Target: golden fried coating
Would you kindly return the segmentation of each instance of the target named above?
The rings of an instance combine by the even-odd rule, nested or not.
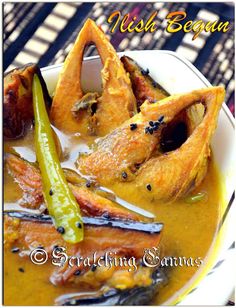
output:
[[[136,111],[136,102],[128,75],[124,69],[123,65],[120,60],[114,49],[107,39],[104,33],[96,25],[92,20],[88,19],[81,30],[75,43],[67,57],[58,81],[53,100],[51,111],[51,120],[57,128],[69,133],[95,134],[99,136],[104,136],[112,130],[134,115]],[[84,49],[91,41],[95,44],[103,64],[103,68],[101,72],[103,89],[100,97],[98,97],[92,108],[87,108],[82,100],[82,109],[80,104],[79,111],[75,117],[75,103],[80,103],[84,95],[81,85],[81,71]]]
[[[186,94],[170,96],[156,103],[151,104],[147,101],[141,107],[140,113],[136,115],[111,133],[98,141],[97,149],[92,153],[86,156],[79,157],[78,162],[78,169],[84,174],[93,176],[97,181],[103,185],[107,185],[117,182],[125,182],[133,181],[140,193],[149,193],[154,199],[161,200],[172,200],[182,196],[191,189],[199,185],[205,174],[207,167],[207,161],[210,154],[210,142],[217,124],[218,114],[224,99],[224,89],[221,87],[214,87],[210,88],[198,90]],[[205,108],[205,114],[200,124],[194,129],[192,133],[180,147],[170,152],[162,153],[160,149],[160,138],[162,130],[170,122],[183,110],[200,102]]]

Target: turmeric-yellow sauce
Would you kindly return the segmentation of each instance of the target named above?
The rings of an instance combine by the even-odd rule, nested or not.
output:
[[[107,188],[112,189],[117,195],[131,203],[155,214],[157,221],[164,223],[164,227],[161,248],[162,254],[166,256],[200,258],[204,259],[207,255],[214,241],[220,216],[220,211],[222,204],[220,178],[213,160],[211,160],[209,164],[208,172],[204,180],[194,193],[204,191],[208,194],[206,199],[197,203],[191,204],[187,203],[183,200],[167,204],[158,204],[141,195],[133,189],[132,184],[126,185],[124,190],[122,184]],[[22,258],[17,254],[12,253],[10,249],[6,247],[4,255],[4,301],[5,305],[53,305],[56,298],[63,294],[73,293],[81,291],[75,287],[61,286],[54,286],[49,280],[50,273],[55,269],[49,262],[43,265],[38,265],[32,264],[27,258]],[[201,270],[205,265],[206,261],[199,267],[184,266],[170,267],[166,268],[167,283],[160,288],[156,297],[151,304],[162,304],[166,302],[171,298],[178,297],[196,272]],[[62,146],[67,143],[67,149],[64,149],[68,154],[63,166],[72,167],[78,153],[87,150],[86,143],[90,145],[93,140],[93,136],[83,140],[79,137],[70,138],[65,136],[60,139]],[[29,161],[34,161],[34,146],[32,129],[25,137],[16,141],[9,141],[5,142],[4,148],[6,152],[12,151],[16,151]],[[10,209],[20,209],[16,205],[17,200],[21,199],[22,194],[18,186],[9,175],[5,171],[4,176],[4,186],[5,208]],[[23,272],[18,269],[23,268]]]

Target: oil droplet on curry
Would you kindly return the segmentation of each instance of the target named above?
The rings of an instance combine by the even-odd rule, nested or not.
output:
[[[146,199],[140,194],[136,192],[130,183],[124,191],[121,185],[116,184],[108,187],[114,191],[117,195],[127,201],[153,213],[156,221],[164,223],[163,237],[161,243],[161,250],[165,256],[172,256],[177,257],[182,256],[196,258],[200,257],[204,260],[208,254],[214,242],[217,230],[222,202],[220,179],[219,174],[212,158],[211,158],[208,169],[207,175],[201,184],[193,193],[205,191],[207,196],[204,200],[191,204],[181,200],[171,203],[157,203]],[[5,282],[4,293],[4,301],[5,305],[53,305],[57,297],[64,294],[79,293],[75,285],[54,286],[49,280],[49,274],[55,268],[48,262],[43,265],[39,266],[32,264],[29,260],[19,257],[19,255],[6,248],[4,254],[4,278]],[[159,290],[151,304],[162,304],[179,296],[195,273],[202,269],[197,267],[178,266],[166,268],[167,282]],[[31,128],[24,138],[18,140],[5,142],[5,152],[18,152],[21,156],[30,161],[35,161],[34,148],[33,133]],[[66,149],[69,154],[68,159],[64,161],[62,165],[70,167],[73,166],[79,152],[87,151],[87,144],[93,143],[93,137],[84,138],[76,137],[61,140],[61,144],[68,144],[69,148]],[[10,209],[17,208],[17,201],[22,197],[22,193],[18,186],[9,175],[4,171],[4,180],[5,208]]]

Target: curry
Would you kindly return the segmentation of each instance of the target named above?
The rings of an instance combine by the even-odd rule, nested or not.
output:
[[[120,59],[102,31],[89,19],[85,24],[65,62],[52,99],[49,95],[39,69],[32,65],[10,72],[4,80],[4,277],[4,304],[9,305],[82,305],[98,304],[109,305],[152,305],[174,303],[191,283],[191,279],[202,272],[212,255],[222,209],[221,179],[209,144],[216,128],[218,114],[224,99],[224,89],[220,87],[207,88],[180,95],[170,95],[149,76],[149,72],[127,57]],[[83,93],[80,83],[83,49],[91,41],[96,44],[104,66],[102,71],[103,93]],[[48,256],[44,264],[35,264],[32,255],[38,248]],[[73,258],[67,262],[63,259],[55,265],[55,256],[63,256],[64,251]],[[78,261],[80,256],[85,257],[86,262]]]
[[[195,258],[200,257],[204,259],[213,244],[217,232],[217,228],[220,216],[220,207],[222,199],[221,193],[220,176],[212,160],[206,177],[197,191],[204,191],[207,195],[207,199],[195,204],[189,204],[182,201],[178,201],[168,204],[159,204],[157,208],[155,203],[146,200],[139,194],[133,194],[132,187],[125,191],[121,188],[111,187],[120,197],[134,204],[140,205],[155,214],[156,218],[165,224],[165,230],[162,241],[163,245],[164,255],[185,256]],[[4,278],[5,282],[4,293],[4,301],[6,305],[53,305],[55,298],[61,295],[78,292],[77,287],[55,287],[49,282],[48,273],[53,272],[54,266],[49,263],[40,266],[27,262],[9,249],[6,249],[4,256]],[[199,269],[197,266],[192,267],[168,267],[168,283],[160,289],[156,299],[153,300],[153,304],[162,304],[173,296],[177,298],[177,295]],[[4,177],[5,181],[4,187],[5,203],[6,209],[14,209],[18,207],[10,206],[21,198],[22,194],[17,185],[10,176],[6,172]],[[33,135],[32,130],[21,140],[16,142],[5,142],[5,149],[8,151],[13,147],[20,152],[23,157],[33,159],[32,154],[33,150]],[[75,139],[71,146],[72,151],[75,147],[75,143],[81,150],[81,147],[85,149],[86,140]],[[24,272],[19,271],[20,268],[24,268]],[[65,165],[70,163],[70,161],[65,161]],[[87,141],[91,143],[91,137]]]

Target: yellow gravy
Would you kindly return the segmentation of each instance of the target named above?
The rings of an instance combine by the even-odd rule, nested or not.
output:
[[[110,187],[118,196],[133,204],[151,212],[155,215],[157,221],[164,223],[164,227],[161,248],[162,253],[165,256],[183,257],[196,259],[200,258],[204,261],[214,241],[220,216],[220,210],[222,206],[222,200],[220,178],[216,166],[211,159],[209,166],[208,172],[204,180],[195,192],[205,191],[208,199],[192,204],[187,203],[183,200],[167,204],[158,204],[147,200],[133,189],[132,185],[127,185],[124,190],[121,185],[117,185]],[[61,295],[78,292],[78,288],[65,286],[55,286],[50,283],[49,279],[50,273],[54,268],[48,263],[40,266],[32,264],[29,260],[20,257],[6,248],[4,254],[4,305],[53,305],[56,298]],[[175,266],[166,268],[167,283],[160,288],[158,294],[151,304],[156,305],[166,303],[171,299],[177,298],[181,293],[195,273],[205,266],[206,260],[201,267],[193,266]],[[91,144],[94,138],[82,139],[80,137],[68,138],[65,136],[60,136],[61,145],[70,146],[64,150],[68,152],[67,159],[62,166],[72,166],[79,152],[88,151],[87,144]],[[5,142],[4,148],[6,152],[13,151],[17,152],[30,161],[34,161],[34,156],[33,135],[31,130],[22,140]],[[21,197],[21,192],[17,185],[5,170],[4,175],[4,192],[5,208],[9,208],[13,209],[17,200]],[[24,272],[20,271],[20,267],[24,269]]]

